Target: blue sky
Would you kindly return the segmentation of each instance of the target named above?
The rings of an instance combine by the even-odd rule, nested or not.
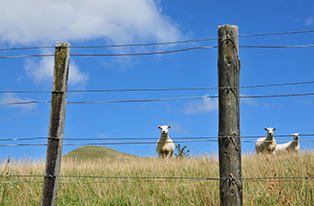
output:
[[[54,46],[56,42],[67,42],[74,46],[108,45],[165,42],[217,37],[218,25],[230,24],[239,26],[239,35],[250,34],[314,30],[314,2],[309,0],[287,1],[203,1],[173,0],[169,1],[127,0],[87,1],[79,0],[47,1],[27,0],[0,1],[0,7],[4,8],[0,15],[0,48],[10,48]],[[68,101],[94,101],[150,99],[202,96],[208,95],[212,97],[207,99],[192,99],[139,103],[83,104],[67,104],[64,138],[95,139],[86,141],[80,140],[73,141],[65,140],[63,144],[76,143],[101,143],[118,141],[106,141],[102,138],[146,138],[139,142],[157,142],[160,135],[157,125],[172,125],[170,136],[174,138],[183,137],[214,137],[218,135],[218,106],[216,97],[217,89],[193,91],[117,92],[68,93]],[[218,50],[214,48],[194,50],[169,54],[140,56],[116,57],[71,57],[70,70],[69,90],[122,89],[210,88],[218,86],[217,62]],[[242,136],[263,136],[267,134],[263,127],[276,127],[275,136],[276,140],[292,141],[292,136],[276,138],[276,135],[289,135],[290,133],[313,134],[314,96],[276,98],[240,99],[240,127]],[[251,48],[239,48],[239,55],[241,63],[240,86],[313,81],[314,47],[310,48],[269,49]],[[2,77],[0,83],[0,91],[51,91],[52,84],[53,57],[1,58]],[[47,137],[49,124],[50,103],[0,106],[0,139]],[[192,43],[151,46],[86,49],[71,48],[71,54],[97,54],[134,53],[164,51],[200,46],[217,46],[217,39]],[[314,33],[308,33],[249,37],[239,37],[239,45],[284,46],[313,44]],[[260,95],[306,93],[314,92],[314,84],[299,85],[240,89],[242,96]],[[27,157],[45,157],[46,146],[1,146],[1,155],[4,159],[9,155],[16,158]],[[118,151],[143,156],[157,156],[154,144],[130,144],[126,145],[104,145]],[[2,93],[0,95],[0,103],[36,100],[50,101],[51,93]],[[180,143],[187,146],[192,155],[217,153],[218,142],[196,142],[191,138],[191,142]],[[54,48],[26,50],[0,50],[0,56],[10,56],[40,54],[54,54]],[[1,144],[45,144],[47,140],[22,141],[1,141]],[[253,142],[242,142],[242,153],[252,153],[255,147]],[[314,142],[301,142],[301,150],[313,149]],[[63,146],[64,154],[82,146]],[[301,136],[299,140],[312,140],[313,136]]]

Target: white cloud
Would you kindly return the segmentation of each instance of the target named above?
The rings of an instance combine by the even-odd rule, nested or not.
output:
[[[245,104],[247,104],[253,106],[259,106],[259,104],[255,99],[249,98],[241,98],[241,102]],[[246,97],[248,96],[243,94],[240,96]]]
[[[198,100],[194,100],[184,105],[184,112],[188,114],[193,114],[200,113],[211,112],[217,110],[218,110],[218,99],[204,98],[206,99]],[[253,106],[259,106],[259,104],[256,100],[249,98],[244,98],[240,100],[243,102],[241,103],[247,104]],[[243,95],[241,96],[245,96],[247,95]]]
[[[53,45],[57,42],[74,42],[101,39],[113,44],[121,44],[139,42],[154,42],[175,41],[182,37],[179,30],[169,17],[163,15],[157,0],[95,0],[91,1],[81,0],[56,0],[52,1],[30,0],[11,0],[9,1],[0,1],[0,8],[3,8],[0,14],[0,43],[11,45],[27,45],[40,44],[44,45],[48,44]],[[26,61],[26,71],[28,76],[33,78],[36,83],[43,83],[52,78],[52,74],[53,62],[52,58],[44,58],[39,61],[34,59]],[[81,72],[78,66],[71,59],[70,72],[70,79],[69,84],[78,85],[83,87],[87,84],[88,74]],[[119,58],[120,62],[126,59]]]
[[[183,126],[180,125],[182,124],[178,124],[180,123],[170,121],[170,125],[172,125],[171,130],[178,133],[182,133],[186,135],[188,134],[188,131],[186,129],[185,130]]]
[[[52,1],[30,0],[12,0],[8,1],[0,1],[0,8],[3,8],[0,14],[0,20],[1,24],[0,31],[0,41],[4,43],[8,43],[12,45],[18,44],[53,43],[63,41],[78,41],[103,38],[113,43],[123,43],[153,41],[173,41],[178,39],[181,35],[177,27],[173,24],[169,18],[163,15],[161,10],[156,1],[150,0],[95,0],[91,1],[81,0],[56,0]]]
[[[305,24],[306,26],[310,26],[314,25],[314,18],[312,17],[310,17],[305,20]]]
[[[218,109],[218,99],[214,99],[206,98],[205,99],[197,100],[190,101],[190,102],[184,105],[184,112],[188,114],[192,114],[209,112],[214,111]]]
[[[72,61],[70,62],[69,79],[69,84],[72,85],[79,86],[80,89],[83,89],[86,85],[89,78],[89,75],[87,73],[83,73],[78,66],[74,61]]]
[[[307,18],[300,18],[300,17],[296,19],[297,22],[302,24],[306,26],[313,26],[314,24],[314,17],[311,16]]]
[[[27,59],[26,62],[25,70],[27,75],[32,78],[34,79],[35,83],[40,84],[47,81],[52,79],[53,73],[54,59],[49,57],[45,58],[42,58],[40,61],[36,59]],[[49,84],[53,83],[52,82],[51,80]]]
[[[314,103],[310,100],[308,99],[307,99],[298,99],[294,101],[298,104],[310,105]]]
[[[19,95],[12,93],[5,93],[7,94],[3,94],[0,100],[1,103],[13,103],[22,102],[26,102],[33,101],[30,99],[24,99],[17,96]],[[18,108],[29,111],[32,110],[33,110],[37,107],[36,104],[16,104],[12,105],[8,105],[13,108]]]
[[[97,133],[98,138],[99,137],[103,137],[102,138],[107,136],[103,133]]]
[[[51,86],[52,82],[54,63],[54,59],[49,57],[45,57],[40,60],[31,59],[27,59],[25,68],[26,74],[34,80],[36,84],[40,84],[47,83],[49,82],[49,86],[50,84]],[[89,78],[88,74],[82,72],[76,63],[72,60],[71,62],[70,60],[69,75],[69,85],[72,85],[80,87],[82,89],[86,85]]]

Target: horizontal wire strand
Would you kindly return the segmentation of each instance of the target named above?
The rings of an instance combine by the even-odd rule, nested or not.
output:
[[[142,145],[153,144],[157,144],[155,140],[154,142],[115,142],[87,143],[66,143],[62,145],[64,146],[89,146],[108,145]],[[0,147],[11,147],[30,146],[47,146],[47,143],[39,144],[40,143],[35,143],[33,144],[0,144]],[[213,139],[209,140],[208,139],[206,140],[197,140],[177,141],[172,141],[175,143],[191,143],[218,142],[218,139],[214,140]],[[254,143],[258,141],[241,140],[241,143]],[[300,140],[297,142],[314,142],[314,140]],[[275,142],[289,142],[293,140],[291,140],[279,140]],[[273,142],[271,141],[265,140],[267,141],[262,141],[265,142]],[[58,140],[60,139],[55,139]]]
[[[71,141],[98,140],[98,141],[103,140],[101,141],[122,140],[155,140],[161,138],[159,137],[110,137],[104,138],[100,137],[94,138],[96,137],[86,138],[68,138],[44,137],[27,137],[25,138],[7,138],[1,139],[0,137],[0,141],[21,141],[38,140],[55,139]],[[264,135],[245,135],[241,136],[213,136],[205,137],[207,136],[199,137],[171,137],[171,139],[176,140],[185,140],[183,139],[193,140],[197,139],[198,140],[202,139],[205,140],[211,139],[226,138],[258,138],[266,136]],[[290,137],[293,135],[289,134],[283,134],[279,135],[275,135],[274,137],[277,138],[286,137]],[[313,137],[314,133],[312,134],[301,134],[298,136],[303,137]]]
[[[212,90],[223,89],[226,87],[206,87],[202,88],[167,88],[137,89],[101,89],[81,90],[70,90],[62,91],[64,90],[56,91],[26,91],[28,90],[21,91],[23,90],[17,91],[0,91],[0,93],[65,93],[63,92],[72,93],[78,93],[99,92],[145,92],[166,91],[181,91],[202,90]],[[270,84],[252,85],[233,87],[229,87],[229,88],[233,89],[240,88],[238,89],[255,88],[283,86],[302,85],[309,84],[313,84],[314,82],[314,81],[304,81],[302,82],[298,82],[278,83]]]
[[[111,57],[132,56],[142,56],[153,55],[166,54],[175,53],[193,50],[206,49],[218,48],[218,46],[200,46],[198,47],[192,47],[174,50],[164,51],[155,52],[135,53],[125,53],[105,54],[70,54],[70,56],[75,57]],[[304,45],[284,46],[247,46],[249,45],[240,46],[238,47],[247,48],[297,48],[307,48],[314,47],[313,43],[312,45]],[[53,54],[32,54],[30,55],[7,56],[0,56],[0,59],[21,58],[38,57],[51,57],[55,55]]]
[[[216,46],[203,46],[199,47],[192,47],[181,49],[165,51],[155,52],[137,53],[127,53],[121,54],[123,53],[111,54],[70,54],[70,56],[75,57],[110,57],[129,56],[141,56],[150,55],[165,54],[181,52],[193,50],[205,49],[214,48],[219,48]],[[39,54],[37,55],[27,55],[9,56],[0,56],[0,59],[13,58],[17,58],[36,57],[50,57],[55,55],[53,54]]]
[[[151,55],[166,54],[175,53],[193,50],[205,49],[209,49],[218,48],[218,46],[201,46],[197,47],[192,47],[181,49],[165,51],[154,52],[134,53],[123,53],[125,54],[120,53],[114,54],[70,54],[70,56],[75,57],[111,57],[132,56],[146,56]],[[240,46],[238,47],[247,48],[262,48],[266,49],[266,48],[270,49],[279,48],[277,49],[290,48],[307,48],[314,47],[313,43],[310,45],[305,45],[285,46],[247,46],[249,45]],[[29,55],[8,56],[0,56],[0,59],[25,58],[34,57],[52,57],[55,55],[53,54],[31,54]]]
[[[274,49],[278,48],[276,49],[289,48],[305,48],[314,47],[314,44],[309,44],[311,45],[296,45],[292,46],[294,45],[290,46],[264,46],[254,45],[256,46],[252,45],[241,45],[238,47],[245,48],[261,48],[270,49]]]
[[[87,104],[96,103],[96,104],[103,103],[101,104],[108,103],[141,103],[150,102],[165,101],[178,100],[191,99],[195,99],[218,98],[218,96],[211,96],[208,95],[204,96],[184,97],[160,98],[162,99],[152,99],[132,100],[122,100],[102,101],[70,101],[66,103],[71,104]],[[314,94],[314,93],[301,93],[297,94],[285,94],[265,95],[260,95],[240,96],[239,98],[247,99],[252,98],[270,98],[287,97],[308,96],[313,96]],[[12,105],[19,105],[43,103],[51,103],[51,101],[39,101],[34,101],[13,102],[0,103],[0,106],[3,105],[7,106]]]
[[[126,47],[143,46],[147,46],[166,45],[177,44],[186,43],[190,43],[203,41],[216,40],[225,37],[211,37],[213,38],[208,38],[189,40],[167,42],[151,43],[124,44],[112,45],[105,45],[85,46],[71,46],[68,48],[96,48],[117,47]],[[314,30],[304,30],[302,31],[298,31],[282,32],[264,33],[236,35],[230,37],[244,37],[265,36],[280,35],[293,34],[310,33],[314,32]],[[40,49],[55,48],[55,46],[41,46],[37,47],[32,47],[12,48],[4,48],[0,49],[0,51],[11,50],[23,50],[36,49]]]
[[[230,178],[225,178],[205,177],[154,177],[145,176],[147,177],[121,176],[103,176],[83,175],[54,175],[51,177],[68,178],[76,178],[97,179],[109,179],[113,180],[118,179],[137,179],[142,180],[140,179],[153,180],[230,180]],[[232,180],[289,180],[310,179],[314,179],[314,176],[298,176],[296,177],[240,177],[242,178],[233,177]],[[0,175],[0,177],[4,178],[21,177],[25,178],[29,177],[42,178],[47,177],[44,175]],[[7,181],[0,181],[0,183],[5,183],[9,181]]]

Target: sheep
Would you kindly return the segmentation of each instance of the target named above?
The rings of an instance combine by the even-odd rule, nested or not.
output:
[[[161,129],[161,135],[158,141],[156,146],[156,150],[158,154],[159,158],[163,158],[168,157],[166,158],[171,158],[174,152],[175,147],[174,143],[171,138],[170,140],[169,133],[169,128],[171,128],[171,125],[167,126],[168,125],[164,125],[162,126],[158,126],[159,129]]]
[[[262,138],[257,139],[256,144],[256,154],[259,155],[260,153],[263,154],[271,154],[273,155],[276,148],[276,142],[274,138],[274,130],[275,132],[276,128],[264,128],[267,132],[267,136]]]
[[[293,153],[297,154],[300,149],[299,141],[299,137],[300,133],[295,133],[291,134],[293,137],[293,141],[287,142],[289,143],[282,144],[278,144],[275,150],[275,155],[285,154],[289,153]]]

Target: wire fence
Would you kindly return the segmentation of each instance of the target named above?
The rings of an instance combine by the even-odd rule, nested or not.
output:
[[[228,178],[198,177],[135,177],[129,176],[125,177],[117,176],[87,176],[65,175],[58,176],[49,176],[49,178],[78,178],[101,179],[106,179],[106,181],[133,182],[157,181],[207,181],[228,180],[231,182],[236,180],[253,181],[313,181],[314,176],[284,177],[248,177],[236,178],[232,177]],[[93,140],[98,141],[133,141],[131,142],[103,142],[73,143],[63,144],[63,146],[86,145],[112,145],[135,144],[156,144],[156,142],[143,142],[143,140],[156,140],[157,138],[105,138],[63,138],[41,137],[31,137],[29,138],[12,138],[0,139],[0,141],[19,141],[42,140],[51,139],[73,141],[89,141]],[[65,92],[141,92],[164,91],[210,90],[213,89],[225,89],[227,88],[209,87],[207,88],[176,88],[154,89],[124,89],[106,90],[102,89],[96,90],[81,90],[59,91],[0,91],[0,93],[42,93]],[[89,54],[72,54],[69,56],[78,57],[107,57],[130,56],[137,56],[152,55],[167,54],[194,50],[218,48],[218,46],[198,46],[196,47],[188,47],[180,49],[165,51],[139,53]],[[72,46],[69,48],[105,48],[124,47],[147,46],[168,45],[175,44],[190,43],[220,39],[218,38],[209,38],[190,40],[171,42],[136,44],[114,45],[78,46]],[[99,101],[66,102],[70,104],[87,103],[120,103],[143,102],[164,101],[190,99],[219,98],[217,96],[196,96],[192,97],[177,97],[157,99],[133,100]],[[200,142],[217,141],[221,138],[259,138],[264,136],[251,136],[231,137],[227,136],[207,137],[174,137],[175,143]],[[42,183],[42,181],[28,180],[8,181],[9,178],[45,178],[45,175],[0,175],[0,178],[6,179],[6,181],[0,181],[0,184],[10,184],[27,182],[32,183]],[[314,44],[306,45],[273,46],[251,45],[243,45],[238,47],[247,48],[276,49],[295,48],[313,48]],[[298,85],[313,84],[314,81],[309,81],[305,82],[297,82],[257,85],[232,87],[226,89],[241,88],[249,88],[268,87],[281,86]],[[313,96],[314,93],[301,93],[297,94],[282,94],[268,95],[240,96],[240,98],[263,98],[284,97],[307,96]],[[261,36],[280,35],[309,33],[313,33],[314,30],[309,30],[305,31],[298,31],[273,33],[255,34],[238,35],[234,37],[246,37]],[[5,56],[0,56],[0,59],[40,57],[51,57],[55,54],[29,54],[27,55]],[[41,46],[39,47],[7,48],[0,49],[0,51],[30,50],[39,49],[51,49],[56,47],[48,46]],[[49,101],[38,101],[34,100],[32,101],[14,102],[0,103],[0,105],[10,105],[42,103],[52,103]],[[47,146],[47,144],[39,144],[0,144],[0,147],[17,146]],[[103,183],[104,181],[62,181],[59,183]],[[257,142],[252,140],[240,140],[244,143]],[[299,136],[309,136],[313,138],[314,134],[303,134]],[[314,140],[299,140],[299,142],[314,142]],[[278,135],[274,137],[287,137],[291,135]],[[291,140],[277,140],[277,142],[286,142]]]

